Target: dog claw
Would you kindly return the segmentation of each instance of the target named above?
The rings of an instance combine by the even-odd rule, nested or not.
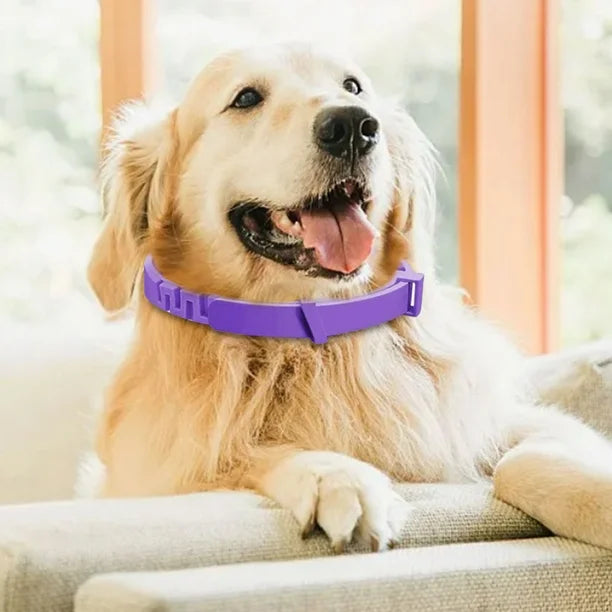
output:
[[[341,554],[345,552],[347,544],[349,543],[349,539],[342,539],[332,543],[332,548],[335,554]]]
[[[315,525],[315,517],[314,512],[309,518],[307,522],[304,526],[302,530],[301,535],[302,539],[308,538],[313,532]]]
[[[378,538],[377,537],[372,535],[370,538],[370,543],[371,551],[373,552],[377,552],[381,550],[380,546],[380,542]]]

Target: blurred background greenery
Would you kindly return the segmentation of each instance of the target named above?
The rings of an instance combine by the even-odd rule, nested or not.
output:
[[[101,316],[85,283],[84,268],[101,218],[96,188],[96,166],[100,126],[98,41],[99,9],[95,0],[3,0],[0,10],[0,264],[0,322],[23,323],[91,321]],[[372,77],[381,92],[398,96],[439,150],[443,172],[439,182],[440,215],[437,242],[440,272],[447,281],[457,281],[456,207],[460,0],[404,0],[300,0],[157,0],[157,34],[161,90],[172,99],[179,98],[188,82],[209,58],[222,49],[263,40],[300,38],[349,48]],[[563,97],[565,109],[566,195],[562,204],[562,337],[565,345],[612,334],[612,70],[612,3],[608,0],[564,0],[561,28]]]

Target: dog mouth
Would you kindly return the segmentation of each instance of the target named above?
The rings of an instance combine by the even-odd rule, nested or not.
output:
[[[345,278],[355,276],[370,255],[377,232],[367,215],[370,202],[369,195],[363,184],[355,179],[344,179],[322,195],[307,198],[298,205],[284,208],[270,206],[258,201],[245,201],[237,203],[230,209],[229,219],[243,245],[251,252],[287,266],[306,272],[312,276],[324,276],[330,278]]]

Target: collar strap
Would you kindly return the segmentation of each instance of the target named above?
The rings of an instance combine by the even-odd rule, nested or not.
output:
[[[209,326],[216,331],[251,336],[260,336],[282,338],[309,338],[316,344],[326,343],[328,337],[357,331],[385,323],[403,315],[415,317],[421,312],[424,274],[415,273],[406,262],[402,262],[394,278],[390,283],[375,291],[355,298],[342,300],[302,301],[283,303],[258,303],[230,299],[214,295],[200,294],[188,291],[165,278],[159,273],[150,254],[144,262],[144,295],[151,304],[177,317]]]

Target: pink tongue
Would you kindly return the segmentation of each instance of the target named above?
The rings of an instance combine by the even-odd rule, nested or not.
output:
[[[325,268],[345,273],[351,272],[359,267],[367,258],[371,251],[376,234],[375,229],[358,203],[351,202],[347,205],[333,206],[329,209],[319,209],[301,212],[301,222],[303,230],[303,243],[306,248],[315,248],[318,263]]]

